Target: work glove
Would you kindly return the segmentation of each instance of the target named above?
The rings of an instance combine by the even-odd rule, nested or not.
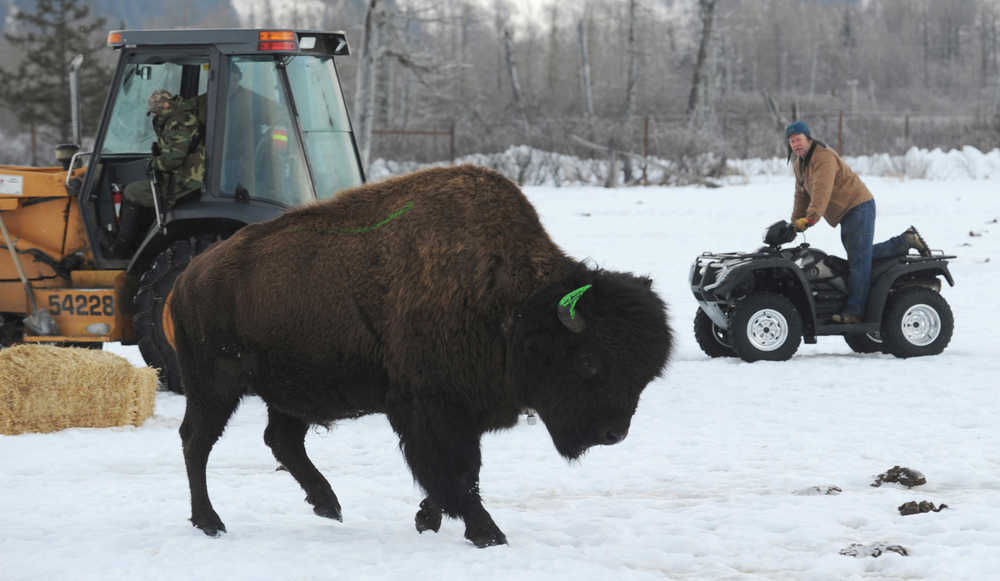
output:
[[[802,232],[813,225],[807,217],[803,217],[794,221],[794,226],[797,232]]]

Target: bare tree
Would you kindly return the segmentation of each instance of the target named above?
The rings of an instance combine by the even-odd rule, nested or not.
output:
[[[636,39],[638,0],[628,0],[628,26],[626,54],[628,62],[624,104],[624,127],[627,132],[631,132],[636,105],[636,87],[640,77],[638,49]],[[624,179],[627,184],[632,181],[632,158],[626,155],[623,161]]]
[[[704,86],[706,79],[706,69],[708,62],[709,47],[712,37],[712,29],[716,4],[717,0],[698,0],[699,14],[701,25],[701,33],[696,62],[694,69],[691,90],[689,95],[687,112],[689,125],[694,126],[699,125],[702,121],[698,116],[706,114],[701,93],[705,90]]]
[[[509,23],[503,27],[502,33],[505,67],[507,71],[511,85],[512,93],[512,98],[515,108],[523,114],[522,92],[518,74],[518,69],[514,58],[513,51],[512,30]]]
[[[942,120],[943,115],[981,115],[989,128],[1000,105],[999,0],[725,0],[584,0],[573,6],[547,0],[539,19],[514,21],[511,0],[326,0],[297,5],[301,22],[312,22],[319,11],[325,28],[349,29],[357,58],[336,60],[347,92],[355,98],[351,111],[364,156],[411,155],[418,138],[372,137],[371,130],[399,126],[438,128],[456,123],[458,148],[467,151],[496,151],[518,142],[563,153],[603,155],[567,137],[574,134],[622,153],[636,148],[635,121],[647,112],[652,117],[650,143],[652,154],[677,159],[709,151],[745,155],[773,155],[775,125],[759,96],[764,89],[789,117],[800,107],[818,133],[831,137],[841,110],[853,152],[887,150],[903,142],[923,147],[960,145],[981,135],[984,148],[993,134],[955,129],[969,120]],[[257,25],[292,16],[287,0],[255,0]],[[914,116],[905,130],[905,112],[937,114],[940,122]],[[620,155],[627,176],[635,156]]]
[[[593,92],[591,77],[590,46],[589,30],[591,10],[591,5],[588,1],[584,6],[584,10],[577,24],[579,50],[580,58],[580,72],[581,92],[583,100],[584,112],[587,118],[594,117]]]
[[[368,0],[365,16],[360,55],[360,62],[356,82],[356,90],[354,108],[355,131],[363,165],[367,166],[371,149],[372,132],[375,120],[375,85],[383,50],[380,32],[383,17],[379,0]]]

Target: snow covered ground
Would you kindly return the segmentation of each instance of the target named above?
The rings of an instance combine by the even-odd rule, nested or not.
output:
[[[462,523],[446,519],[439,534],[416,534],[412,520],[422,495],[413,483],[385,418],[372,416],[311,432],[306,443],[315,462],[331,481],[345,510],[343,524],[314,516],[293,479],[276,467],[262,439],[266,411],[257,398],[246,399],[212,454],[208,474],[211,496],[230,533],[212,540],[190,525],[187,487],[177,430],[185,407],[181,396],[159,393],[155,416],[139,428],[75,429],[44,435],[0,436],[0,579],[453,579],[502,580],[695,579],[704,580],[986,579],[995,576],[1000,559],[1000,351],[997,345],[1000,312],[1000,180],[917,181],[866,177],[878,201],[877,240],[917,224],[932,247],[960,256],[951,266],[957,285],[943,290],[957,318],[954,339],[942,356],[909,360],[851,353],[840,338],[821,338],[782,363],[708,359],[696,346],[691,329],[695,305],[686,284],[689,265],[698,252],[756,249],[765,226],[790,212],[792,184],[787,176],[759,176],[722,188],[527,188],[552,236],[568,253],[606,267],[649,274],[669,304],[678,344],[666,375],[645,390],[629,436],[621,445],[593,449],[572,465],[559,458],[540,422],[484,437],[482,491],[486,506],[510,541],[508,546],[477,550],[464,540]],[[871,488],[874,476],[897,464],[922,471],[928,484],[909,490],[894,484]],[[902,544],[911,554],[856,558],[838,554],[851,543]],[[808,242],[842,256],[838,232],[823,224],[808,231]],[[896,507],[913,499],[950,505],[941,512],[900,517]],[[809,486],[840,486],[838,496],[796,494]],[[141,364],[134,347],[113,349]]]

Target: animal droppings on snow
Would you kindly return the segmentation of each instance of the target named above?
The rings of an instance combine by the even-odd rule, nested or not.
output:
[[[840,555],[859,558],[870,557],[878,557],[887,552],[893,552],[903,556],[908,556],[909,552],[906,548],[900,545],[890,545],[882,542],[866,545],[859,543],[853,543],[840,551]]]
[[[927,501],[910,501],[899,506],[898,509],[901,515],[909,515],[930,512],[939,512],[945,508],[949,508],[947,504],[942,504],[936,508],[933,502]]]
[[[884,483],[898,483],[908,488],[926,484],[926,479],[922,473],[918,471],[896,465],[884,473],[878,475],[871,486],[875,487],[879,487]]]
[[[839,494],[843,491],[840,487],[833,485],[828,485],[826,486],[812,486],[794,491],[793,494],[806,496],[807,495],[835,495]]]

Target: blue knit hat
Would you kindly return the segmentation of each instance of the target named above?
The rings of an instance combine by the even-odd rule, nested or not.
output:
[[[794,134],[804,134],[806,137],[811,139],[811,133],[809,128],[807,124],[802,121],[797,121],[788,125],[785,132],[787,138]]]

